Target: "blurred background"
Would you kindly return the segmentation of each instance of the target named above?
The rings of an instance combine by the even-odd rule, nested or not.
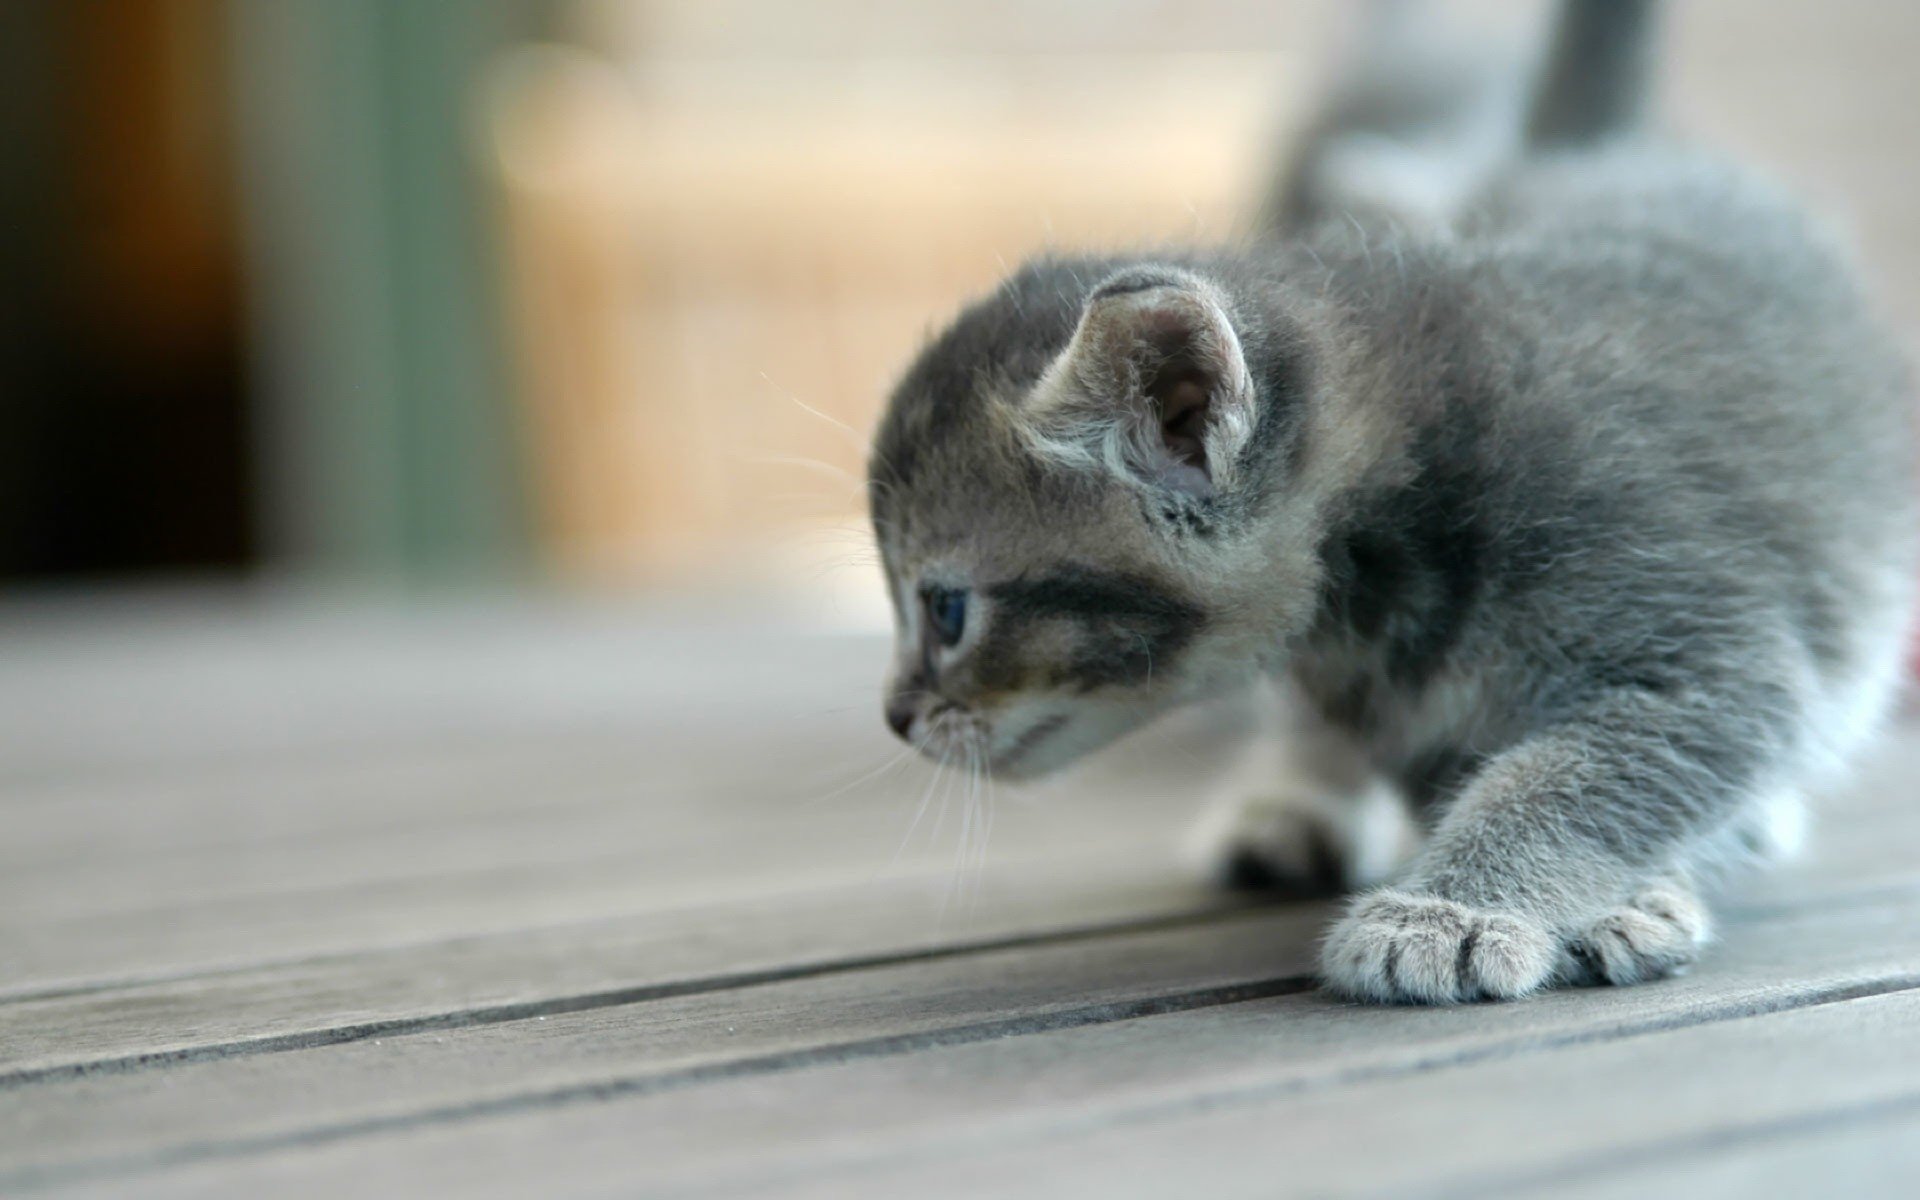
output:
[[[657,588],[718,579],[862,592],[861,445],[894,371],[958,303],[1032,250],[1227,236],[1242,226],[1326,59],[1344,5],[1303,0],[808,0],[8,0],[0,8],[0,578],[6,587],[212,577]],[[1667,92],[1679,124],[1771,166],[1850,225],[1889,304],[1909,328],[1920,318],[1920,250],[1910,200],[1920,182],[1920,9],[1876,0],[1695,0],[1674,6]],[[1538,5],[1465,4],[1509,28],[1524,28]]]

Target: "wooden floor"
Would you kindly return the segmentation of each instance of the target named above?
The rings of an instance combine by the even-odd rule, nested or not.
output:
[[[7,609],[0,633],[0,1195],[753,1195],[757,1196],[1914,1195],[1920,1162],[1920,732],[1900,737],[1854,795],[1830,799],[1809,860],[1726,904],[1721,942],[1693,974],[1666,983],[1451,1010],[1356,1008],[1318,994],[1309,973],[1324,906],[1240,906],[1199,886],[1177,847],[1224,752],[1226,714],[1197,714],[1118,750],[1067,785],[995,796],[992,840],[979,854],[986,795],[896,761],[878,719],[876,638],[796,633],[763,613],[478,603],[427,608],[185,595]]]

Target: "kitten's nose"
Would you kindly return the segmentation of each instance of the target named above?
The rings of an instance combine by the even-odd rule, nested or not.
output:
[[[916,711],[916,705],[907,696],[898,695],[888,698],[885,707],[885,720],[894,733],[903,740],[909,740],[909,733]]]

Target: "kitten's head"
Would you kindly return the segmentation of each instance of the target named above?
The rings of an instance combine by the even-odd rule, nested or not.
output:
[[[878,433],[870,470],[870,507],[896,613],[897,647],[885,701],[893,729],[933,757],[969,754],[999,775],[1032,776],[1066,763],[1171,707],[1252,674],[1313,612],[1318,571],[1310,519],[1296,538],[1272,529],[1290,508],[1288,473],[1299,458],[1310,379],[1307,326],[1268,310],[1249,321],[1222,285],[1187,266],[1045,261],[1028,266],[963,314],[922,353],[898,387]]]

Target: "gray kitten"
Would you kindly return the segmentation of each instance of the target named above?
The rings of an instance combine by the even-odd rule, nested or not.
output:
[[[1304,700],[1293,776],[1248,801],[1223,853],[1241,881],[1379,887],[1359,895],[1325,941],[1323,975],[1334,990],[1366,1000],[1440,1002],[1519,996],[1554,982],[1638,982],[1683,968],[1709,935],[1699,889],[1712,866],[1777,844],[1802,798],[1853,757],[1891,707],[1914,588],[1916,510],[1908,376],[1841,257],[1790,201],[1745,175],[1639,129],[1649,5],[1618,0],[1572,0],[1532,95],[1510,113],[1509,152],[1448,203],[1364,202],[1314,169],[1402,156],[1381,178],[1405,178],[1428,150],[1416,129],[1363,120],[1322,122],[1315,147],[1273,210],[1286,218],[1274,235],[1230,248],[1030,262],[938,336],[906,374],[879,429],[870,470],[872,512],[899,622],[888,722],[929,753],[967,746],[1009,778],[1050,771],[1175,706],[1265,678],[1286,679]],[[1422,833],[1410,861],[1386,861],[1348,811],[1383,780],[1404,798]]]

